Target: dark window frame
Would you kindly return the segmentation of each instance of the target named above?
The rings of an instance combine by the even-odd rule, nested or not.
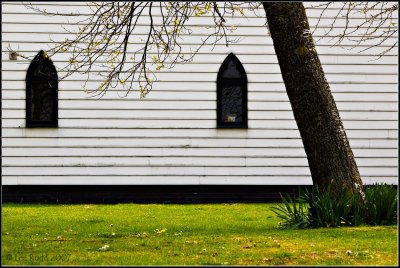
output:
[[[58,78],[56,69],[53,63],[49,58],[45,56],[45,54],[42,49],[34,58],[28,68],[26,78],[26,128],[58,128]],[[52,90],[56,91],[52,94],[52,100],[53,118],[50,120],[32,120],[32,108],[33,104],[32,95],[32,85],[37,81],[43,81],[43,79],[48,79],[46,80],[54,86]],[[34,76],[35,69],[37,68],[39,64],[46,64],[50,71],[49,78]]]
[[[232,53],[230,53],[221,65],[217,77],[217,128],[248,128],[248,107],[247,84],[248,82],[246,73],[244,68],[242,64],[238,58]],[[222,89],[226,86],[241,86],[242,96],[242,122],[224,122],[222,116]],[[222,76],[227,66],[231,61],[235,63],[240,74],[240,78],[223,78]]]

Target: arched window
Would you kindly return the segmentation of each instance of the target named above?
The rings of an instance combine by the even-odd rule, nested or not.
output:
[[[217,128],[247,128],[247,78],[246,73],[239,59],[232,53],[227,56],[227,57],[222,64],[218,73],[217,80]]]
[[[33,59],[28,69],[26,79],[26,127],[58,127],[58,79],[57,72],[52,62],[45,52],[41,50]]]

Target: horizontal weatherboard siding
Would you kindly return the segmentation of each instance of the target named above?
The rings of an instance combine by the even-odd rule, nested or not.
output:
[[[223,43],[205,45],[191,62],[176,65],[173,69],[155,70],[156,81],[151,92],[141,99],[136,85],[128,95],[119,87],[100,98],[94,92],[101,80],[95,73],[99,68],[95,67],[84,90],[86,75],[74,74],[59,83],[59,128],[26,129],[25,124],[25,77],[30,61],[20,57],[16,60],[9,60],[8,46],[30,57],[71,35],[65,33],[63,27],[73,30],[80,25],[74,17],[47,17],[27,8],[20,2],[2,2],[2,177],[4,185],[304,185],[312,184],[306,156],[285,88],[276,56],[261,10],[259,17],[246,10],[247,18],[227,19],[227,25],[239,25],[230,35],[232,39],[238,38],[237,42],[227,46]],[[377,47],[359,52],[377,41],[372,39],[353,49],[354,41],[345,40],[340,48],[329,37],[320,39],[328,30],[336,15],[341,12],[341,3],[335,3],[326,10],[323,17],[319,19],[322,8],[310,8],[314,3],[306,2],[311,29],[319,21],[319,27],[314,33],[318,53],[338,108],[364,183],[384,182],[397,185],[398,175],[398,65],[397,48],[379,59],[374,55],[391,46],[397,35]],[[234,53],[242,63],[248,78],[248,129],[216,129],[216,83],[218,70],[229,53]],[[194,33],[182,35],[182,49],[187,53],[212,29],[205,29],[211,22],[209,15],[189,19]],[[79,12],[86,15],[90,11],[84,2],[34,2],[37,6],[48,11]],[[129,40],[129,52],[140,47],[138,37],[146,37],[148,17],[144,16],[139,22],[134,36]],[[364,17],[361,12],[348,22],[339,15],[331,35],[339,34],[348,23],[349,30],[354,30]],[[71,54],[67,52],[51,56],[53,63],[59,70],[67,64]],[[66,73],[58,71],[59,78]],[[381,30],[389,29],[386,23]],[[355,33],[354,40],[361,38]],[[380,34],[374,32],[371,38]],[[127,65],[134,63],[129,59]]]

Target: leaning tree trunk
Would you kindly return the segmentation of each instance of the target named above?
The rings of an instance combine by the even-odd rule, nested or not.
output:
[[[335,103],[316,51],[303,4],[299,2],[263,2],[269,29],[271,35],[283,78],[294,115],[303,143],[307,157],[314,185],[325,191],[329,185],[335,195],[339,196],[345,192],[360,193],[364,197],[360,175],[342,123]]]

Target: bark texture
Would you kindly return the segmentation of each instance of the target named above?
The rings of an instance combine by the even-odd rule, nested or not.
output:
[[[344,191],[360,194],[364,197],[360,175],[332,94],[321,65],[310,30],[304,6],[301,2],[264,2],[263,4],[266,14],[268,25],[287,92],[307,156],[314,185],[325,191],[329,185],[335,195],[341,195]]]

